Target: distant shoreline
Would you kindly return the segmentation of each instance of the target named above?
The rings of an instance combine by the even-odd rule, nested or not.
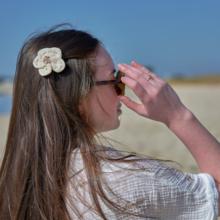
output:
[[[12,94],[13,87],[13,83],[12,82],[4,81],[6,82],[1,82],[0,85],[0,96],[11,96]]]
[[[12,96],[10,95],[1,95],[0,98],[0,115],[6,115],[10,114],[10,113],[12,106]]]
[[[165,78],[164,80],[170,83],[175,86],[176,85],[182,85],[180,84],[187,85],[219,85],[220,83],[220,74],[215,74],[217,75],[209,75],[191,76],[183,76],[179,75],[171,77],[172,78]],[[0,96],[11,96],[12,94],[13,86],[13,82],[11,81],[5,80],[7,81],[0,81]]]
[[[206,84],[207,85],[213,85],[220,84],[220,74],[218,75],[206,75],[202,76],[182,77],[174,77],[166,80],[170,83],[173,84],[191,84],[196,85],[194,84],[202,85]]]

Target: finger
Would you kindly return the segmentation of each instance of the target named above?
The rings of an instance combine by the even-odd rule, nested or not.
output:
[[[160,83],[158,84],[164,83],[164,80],[159,77],[159,76],[152,72],[147,68],[140,64],[135,61],[132,61],[131,64],[132,66],[138,68],[139,70],[148,71],[149,75],[151,75],[151,78],[155,80],[156,81],[151,81],[151,83],[154,83],[156,85],[154,82]]]
[[[132,66],[138,68],[138,69],[143,71],[148,74],[152,76],[152,78],[156,78],[154,79],[160,78],[158,76],[149,69],[146,67],[140,64],[135,61],[132,61],[131,64]]]
[[[140,82],[142,81],[142,83],[146,83],[147,80],[148,82],[151,77],[152,79],[151,75],[147,74],[142,71],[141,71],[136,68],[131,66],[132,65],[124,64],[119,64],[120,70],[122,71],[131,78]]]
[[[120,64],[119,66],[121,71],[125,72],[125,74],[129,76],[131,78],[139,82],[142,87],[147,91],[149,90],[147,89],[151,89],[150,87],[154,86],[155,82],[153,80],[152,82],[153,76],[150,74],[146,74],[146,73],[142,71],[138,71],[137,68],[133,67],[130,65],[124,64]]]
[[[142,66],[142,65],[133,60],[132,62],[131,60],[131,65],[137,68],[141,68]]]
[[[120,70],[126,74],[130,77],[134,79],[138,79],[139,75],[141,74],[140,70],[137,70],[139,69],[133,67],[126,64],[119,64],[118,66]]]
[[[141,99],[141,101],[147,100],[148,94],[148,92],[146,87],[146,85],[144,89],[144,87],[140,85],[140,83],[133,79],[129,77],[124,76],[124,77],[121,78],[121,81],[125,84],[131,89],[132,89],[137,96]]]
[[[147,69],[148,71],[148,69],[142,66],[145,70],[144,70],[140,68],[139,67],[139,71],[137,71],[137,68],[141,65],[137,64],[137,67],[135,67],[131,65],[123,64],[123,67],[130,69],[131,73],[132,72],[136,71],[136,73],[139,73],[134,76],[136,80],[140,81],[140,82],[142,81],[142,83],[146,83],[146,81],[152,85],[156,86],[156,81],[154,81],[154,80],[156,76],[155,74],[149,71],[150,72],[146,72]],[[142,80],[142,77],[143,77],[144,80]],[[136,66],[136,63],[135,64]]]
[[[151,70],[146,67],[140,64],[135,61],[132,61],[131,64],[134,68],[135,67],[141,71],[144,71],[146,74],[153,73],[150,71]]]
[[[130,99],[129,97],[125,96],[119,96],[120,101],[124,104],[130,109],[138,113],[138,114],[147,116],[147,113],[143,105],[136,102]]]
[[[153,73],[150,72],[150,69],[149,71],[145,71],[149,69],[144,68],[145,69],[138,68],[134,66],[127,64],[122,64],[122,68],[123,67],[130,69],[130,71],[135,72],[136,74],[135,76],[136,78],[142,76],[142,75],[147,76],[148,76],[152,75],[153,77]]]
[[[157,79],[156,81],[155,78],[152,73],[147,74],[149,75],[145,74],[144,77],[145,79],[148,83],[150,87],[151,84],[153,88],[156,87],[157,87],[158,81],[157,83]]]

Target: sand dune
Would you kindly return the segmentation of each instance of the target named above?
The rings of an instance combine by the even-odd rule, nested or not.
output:
[[[183,145],[163,124],[149,120],[139,116],[127,108],[123,107],[122,109],[123,113],[121,117],[121,125],[119,129],[109,132],[103,133],[104,135],[115,139],[125,144],[127,146],[117,146],[117,148],[133,151],[159,158],[166,159],[170,159],[178,162],[183,166],[183,170],[193,172],[197,172],[197,167],[195,162],[190,154]],[[215,86],[207,85],[176,85],[174,88],[186,106],[190,108],[200,120],[211,132],[214,135],[220,140],[220,86],[216,85]],[[9,118],[9,116],[0,116],[0,148],[2,153],[5,142]],[[133,93],[128,90],[127,95],[134,97]]]

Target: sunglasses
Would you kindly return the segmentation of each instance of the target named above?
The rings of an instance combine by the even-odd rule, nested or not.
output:
[[[120,71],[117,71],[116,76],[117,77],[113,80],[97,81],[96,80],[95,85],[99,86],[100,85],[104,85],[113,84],[116,92],[117,94],[118,95],[122,95],[122,97],[125,93],[125,84],[121,81],[121,77],[125,75],[125,74]]]

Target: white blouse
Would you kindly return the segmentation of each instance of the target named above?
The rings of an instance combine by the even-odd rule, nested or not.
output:
[[[102,172],[108,186],[112,189],[113,193],[108,193],[109,198],[118,204],[127,206],[129,211],[139,215],[139,218],[130,214],[116,214],[101,201],[101,205],[107,218],[113,220],[141,220],[146,219],[169,220],[216,220],[218,215],[218,192],[213,177],[205,173],[196,174],[184,173],[159,161],[147,158],[139,162],[129,163],[109,162],[107,161],[101,162]],[[88,191],[86,178],[80,151],[75,149],[71,166],[74,170],[74,172],[70,169],[70,175],[74,174],[78,170],[83,170],[69,180],[68,189],[70,197],[73,200],[81,214],[83,219],[90,220],[99,220],[100,218],[87,207],[92,204]],[[77,196],[75,191],[73,191],[71,186],[73,183],[77,184],[78,193],[88,202],[88,206],[83,204]],[[71,208],[70,200],[66,200],[69,212],[73,219],[78,219]],[[112,156],[118,153],[111,148]],[[120,200],[115,196],[119,196]]]

